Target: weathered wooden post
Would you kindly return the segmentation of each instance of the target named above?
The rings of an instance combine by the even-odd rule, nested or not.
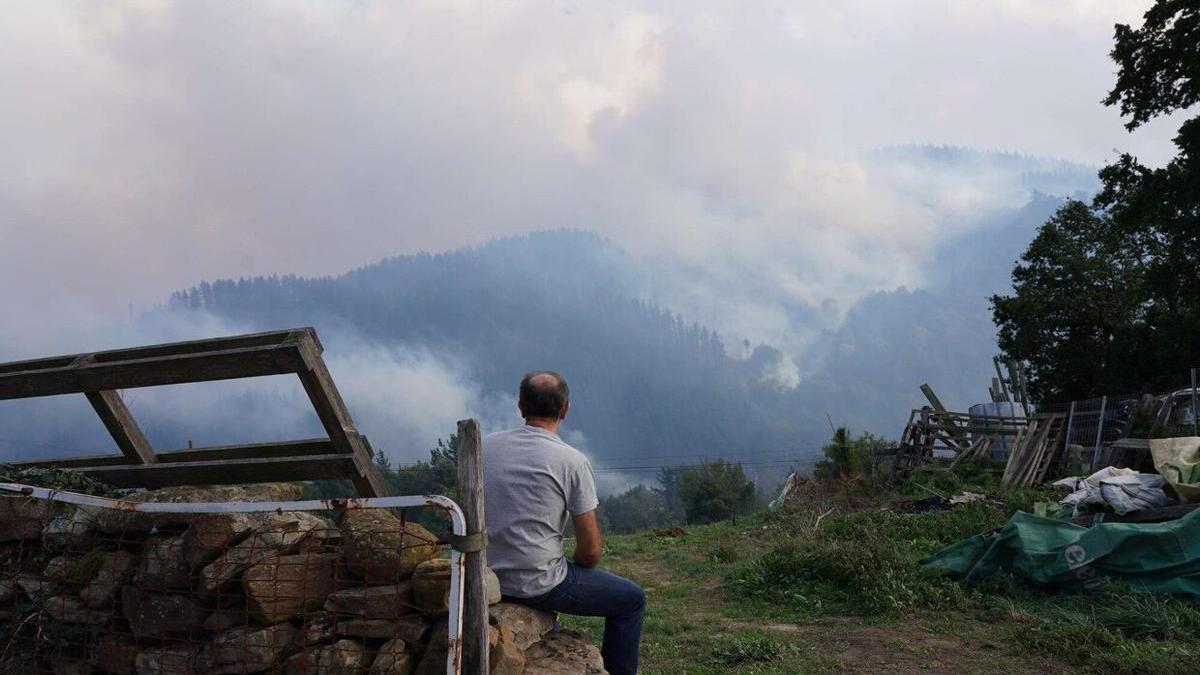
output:
[[[468,675],[484,675],[489,672],[488,631],[488,609],[485,588],[486,546],[483,469],[480,426],[476,419],[458,421],[458,477],[459,495],[466,522],[466,533],[462,549],[464,553],[465,578],[463,616],[462,672]]]

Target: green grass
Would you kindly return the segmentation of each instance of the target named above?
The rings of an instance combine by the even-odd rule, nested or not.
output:
[[[720,673],[923,672],[931,669],[958,672],[1178,673],[1193,671],[1193,660],[1200,655],[1200,610],[1177,600],[1113,585],[1096,594],[1048,593],[1001,574],[973,587],[921,574],[916,561],[948,544],[1002,525],[1013,511],[1046,499],[1045,492],[1023,491],[1005,496],[1004,504],[973,503],[942,511],[904,513],[872,507],[844,515],[829,515],[816,526],[814,513],[760,514],[729,523],[687,527],[685,536],[672,538],[643,533],[609,537],[603,566],[643,584],[649,597],[642,652],[644,673]],[[589,633],[600,643],[602,620],[563,616],[564,625]]]

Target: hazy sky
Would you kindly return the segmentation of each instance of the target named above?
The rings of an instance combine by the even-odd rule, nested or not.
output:
[[[1153,163],[1169,157],[1175,124],[1168,120],[1127,135],[1115,111],[1099,105],[1114,77],[1109,52],[1114,21],[1137,21],[1148,2],[1113,0],[734,2],[259,2],[6,2],[0,20],[0,289],[0,344],[44,354],[42,338],[62,332],[60,316],[121,318],[201,279],[276,272],[335,273],[396,253],[445,249],[533,229],[576,227],[597,230],[638,254],[667,257],[782,293],[799,304],[842,307],[868,290],[918,284],[928,234],[978,207],[1020,203],[1009,187],[970,176],[921,176],[862,160],[871,149],[909,143],[937,143],[1025,153],[1099,165],[1126,149]]]

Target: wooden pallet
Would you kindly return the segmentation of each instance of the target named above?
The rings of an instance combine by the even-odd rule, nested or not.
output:
[[[76,470],[120,488],[151,488],[177,485],[232,484],[287,480],[350,479],[361,496],[384,496],[387,490],[372,460],[373,452],[365,436],[359,434],[321,356],[323,349],[313,327],[63,356],[0,364],[0,400],[84,393],[122,454],[21,463],[17,467],[62,467]],[[328,437],[284,442],[199,448],[161,452],[152,447],[117,391],[125,389],[275,375],[297,374]]]

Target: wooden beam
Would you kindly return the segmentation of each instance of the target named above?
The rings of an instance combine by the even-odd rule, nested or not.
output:
[[[49,460],[35,460],[11,463],[16,469],[41,468],[70,468],[100,466],[126,466],[130,464],[130,460],[123,455],[104,454],[106,455],[91,455]]]
[[[948,412],[927,382],[919,386],[921,391],[927,399],[935,411],[942,413]]]
[[[313,455],[334,454],[333,446],[327,438],[292,441],[194,448],[157,453],[156,457],[159,463],[176,463],[198,461],[309,456]],[[121,455],[101,455],[51,460],[40,460],[14,464],[18,468],[67,468],[113,466],[129,466],[129,460]]]
[[[923,393],[935,411],[940,415],[944,415],[948,412],[928,383],[923,383],[920,387],[921,392]],[[970,444],[966,435],[956,426],[950,424],[946,430],[954,437],[956,444],[960,449],[964,450],[968,448]],[[951,420],[946,419],[947,423]]]
[[[212,485],[305,480],[354,479],[358,473],[352,457],[341,454],[327,454],[301,457],[276,457],[245,459],[199,461],[138,465],[77,467],[76,470],[104,483],[120,488],[155,488],[185,485]]]
[[[240,348],[109,362],[91,362],[48,369],[0,373],[0,400],[209,381],[294,373],[303,368],[303,360],[294,345],[278,345]]]
[[[157,462],[155,452],[118,392],[111,390],[85,393],[87,398],[123,455],[132,463],[153,464]]]
[[[289,343],[295,345],[305,365],[298,373],[301,382],[335,450],[352,455],[358,468],[358,476],[354,479],[356,488],[362,497],[385,496],[389,490],[371,459],[373,452],[370,446],[358,432],[347,408],[321,356],[322,347],[312,333],[298,333],[289,338]]]
[[[319,346],[306,335],[298,335],[295,343],[304,365],[298,372],[301,382],[313,405],[318,417],[335,446],[345,452],[352,452],[348,437],[358,433],[348,410],[335,385],[322,358]]]
[[[463,673],[489,673],[488,626],[488,614],[484,575],[487,564],[486,549],[463,553],[465,578],[463,606]],[[466,524],[465,533],[467,537],[482,536],[485,526],[484,483],[480,427],[476,419],[458,421],[458,476],[459,494]]]
[[[391,491],[381,475],[372,459],[363,452],[356,451],[350,455],[353,459],[356,472],[355,476],[351,478],[359,495],[366,497],[380,497],[389,496]],[[355,437],[358,442],[365,442],[365,438],[356,434]]]
[[[77,393],[85,393],[124,455],[47,461],[36,464],[77,468],[116,486],[154,487],[166,484],[252,482],[263,480],[301,480],[323,478],[351,479],[362,496],[384,496],[388,490],[372,459],[372,447],[358,431],[320,355],[323,349],[312,327],[149,346],[0,364],[0,400]],[[330,438],[307,441],[194,449],[156,455],[115,390],[121,389],[274,375],[297,374]],[[338,458],[334,463],[315,461],[325,456]],[[277,470],[262,468],[272,463],[278,464]]]
[[[315,331],[310,326],[279,331],[169,343],[80,354],[50,357],[0,364],[0,373],[23,372],[61,368],[85,360],[97,362],[113,362],[155,357],[176,356],[231,349],[279,345],[297,332],[311,333],[316,340]]]
[[[159,454],[160,462],[174,463],[195,461],[290,457],[308,456],[328,454],[335,454],[332,445],[325,437],[292,441],[205,447],[190,449],[183,449]]]

